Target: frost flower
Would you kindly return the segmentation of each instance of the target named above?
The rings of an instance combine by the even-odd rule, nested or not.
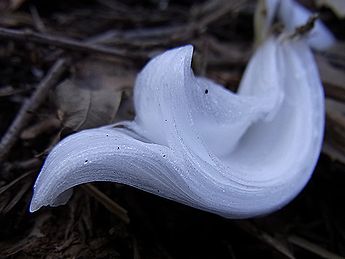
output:
[[[271,37],[258,49],[250,61],[237,94],[205,78],[196,77],[191,69],[193,47],[189,45],[167,51],[149,62],[138,76],[134,91],[134,98],[136,114],[135,120],[104,127],[81,131],[62,140],[50,153],[36,181],[30,211],[35,211],[46,205],[56,206],[67,202],[72,192],[71,188],[79,184],[96,181],[110,181],[125,184],[193,207],[231,218],[245,218],[269,213],[282,207],[294,198],[303,188],[311,176],[319,155],[322,141],[324,124],[324,97],[316,66],[309,48],[303,40],[281,39]]]

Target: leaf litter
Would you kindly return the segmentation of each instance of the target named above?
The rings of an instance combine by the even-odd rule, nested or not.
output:
[[[345,180],[343,106],[345,102],[344,87],[344,54],[341,47],[321,55],[327,68],[319,67],[327,97],[327,120],[326,139],[324,147],[325,154],[320,157],[316,172],[304,192],[290,205],[278,213],[250,221],[232,222],[166,201],[127,187],[103,183],[94,185],[108,198],[123,205],[131,222],[127,225],[109,210],[119,207],[111,203],[107,209],[101,202],[89,197],[83,189],[77,189],[70,203],[66,206],[55,209],[46,209],[36,214],[29,214],[27,206],[31,195],[27,188],[32,185],[34,177],[30,177],[32,171],[38,172],[43,158],[36,153],[47,148],[64,136],[48,129],[41,120],[60,120],[61,124],[53,126],[69,132],[111,123],[118,120],[118,116],[132,116],[131,88],[137,71],[141,68],[143,63],[130,54],[126,61],[122,56],[114,62],[101,55],[100,46],[108,47],[106,53],[110,53],[109,48],[120,49],[122,54],[140,51],[149,57],[171,47],[192,42],[203,60],[197,70],[231,88],[238,83],[251,47],[241,51],[242,46],[251,46],[254,2],[241,1],[242,7],[237,9],[238,1],[221,0],[200,2],[191,0],[187,3],[169,1],[165,9],[155,1],[144,2],[132,1],[133,6],[119,1],[97,1],[92,4],[79,1],[67,4],[62,1],[52,2],[49,8],[35,1],[22,1],[4,1],[19,3],[13,10],[5,10],[0,16],[0,26],[22,32],[27,29],[42,32],[38,23],[44,24],[45,34],[40,35],[41,41],[50,35],[62,36],[65,44],[70,43],[67,39],[74,39],[73,46],[54,45],[52,41],[41,45],[31,42],[29,37],[16,42],[1,36],[0,57],[7,61],[2,73],[6,83],[1,85],[0,116],[1,128],[8,128],[7,111],[11,111],[12,119],[16,116],[13,106],[23,102],[36,87],[26,76],[9,67],[25,57],[26,63],[20,65],[48,71],[54,60],[66,56],[71,59],[71,72],[63,82],[56,86],[52,94],[56,107],[52,108],[52,101],[46,97],[35,112],[31,122],[22,128],[17,143],[9,153],[9,158],[0,165],[0,203],[3,209],[10,205],[4,214],[0,214],[0,257],[27,258],[47,257],[52,258],[70,257],[115,258],[244,258],[254,257],[279,258],[303,258],[318,255],[345,255],[344,209],[338,203],[345,198],[343,188]],[[341,25],[344,21],[322,9],[318,9],[321,18],[331,25],[341,39],[345,38]],[[78,51],[78,43],[93,38],[92,47],[81,45],[86,52]],[[319,2],[337,2],[336,1],[300,1],[316,7]],[[33,159],[37,162],[28,167],[20,165]],[[248,222],[253,226],[254,231],[246,229]],[[39,150],[35,150],[37,143],[43,143]],[[336,151],[326,151],[327,144]],[[102,45],[98,45],[97,40],[103,39]],[[341,155],[334,159],[335,152]],[[139,35],[149,35],[146,39]]]
[[[71,77],[65,80],[57,86],[54,92],[53,97],[58,108],[58,117],[61,121],[64,127],[76,131],[84,129],[97,127],[114,122],[115,117],[120,104],[123,91],[132,88],[134,81],[134,75],[127,72],[120,67],[109,62],[98,60],[87,59],[80,62],[76,65]]]

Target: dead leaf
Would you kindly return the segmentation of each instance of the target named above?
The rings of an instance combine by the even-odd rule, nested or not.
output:
[[[128,120],[134,120],[135,115],[133,97],[133,92],[130,90],[125,90],[122,95],[121,105],[120,106],[117,113],[115,121],[116,122]]]
[[[120,103],[123,89],[133,86],[134,75],[109,62],[94,60],[85,60],[76,65],[75,72],[71,79],[66,80],[57,86],[54,97],[58,108],[58,116],[65,128],[71,129],[75,131],[83,129],[101,126],[113,122]]]
[[[56,117],[50,117],[45,120],[37,122],[37,123],[27,128],[21,133],[20,138],[24,140],[30,140],[35,138],[39,136],[44,133],[53,131],[59,128],[61,123]]]
[[[318,7],[324,6],[329,8],[341,19],[345,18],[345,1],[343,0],[318,0],[316,3]]]

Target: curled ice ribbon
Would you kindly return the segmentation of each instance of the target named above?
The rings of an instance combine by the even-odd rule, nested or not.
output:
[[[195,76],[191,68],[193,47],[189,45],[167,51],[149,62],[138,76],[134,90],[135,120],[104,127],[81,131],[62,140],[50,153],[36,181],[30,211],[35,211],[46,205],[57,206],[67,202],[75,185],[95,181],[109,181],[125,184],[203,210],[231,218],[245,218],[269,213],[282,207],[294,198],[303,188],[311,176],[320,152],[324,126],[324,97],[316,66],[309,48],[303,40],[284,39],[271,37],[259,48],[251,59],[245,72],[237,94],[207,79]]]

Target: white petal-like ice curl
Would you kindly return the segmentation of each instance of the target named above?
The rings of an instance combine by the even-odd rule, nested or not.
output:
[[[149,62],[137,78],[134,93],[136,116],[135,121],[83,131],[68,137],[59,143],[49,155],[36,182],[30,211],[35,211],[46,204],[54,206],[66,203],[71,194],[71,188],[79,184],[96,181],[110,181],[125,184],[193,207],[231,218],[245,218],[269,213],[282,207],[294,198],[303,188],[312,174],[320,152],[324,125],[324,97],[316,66],[308,46],[302,41],[270,38],[256,52],[249,63],[237,95],[207,79],[195,77],[191,69],[192,45],[167,51]]]

